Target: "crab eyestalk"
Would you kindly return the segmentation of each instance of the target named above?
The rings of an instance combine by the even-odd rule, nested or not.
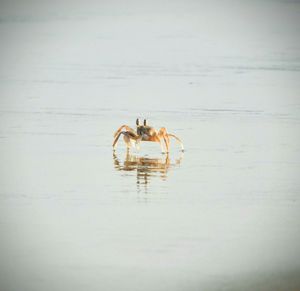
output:
[[[136,125],[139,126],[139,119],[137,117],[136,121]]]
[[[146,123],[146,119],[144,119],[144,126],[148,125]]]

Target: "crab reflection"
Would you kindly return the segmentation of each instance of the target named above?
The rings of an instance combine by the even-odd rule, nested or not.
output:
[[[136,172],[137,181],[136,182],[138,186],[144,183],[145,187],[149,184],[151,177],[159,177],[163,180],[166,180],[168,172],[170,169],[180,165],[183,157],[183,154],[177,159],[173,161],[170,160],[170,156],[166,155],[161,158],[153,158],[145,156],[140,156],[132,154],[128,151],[127,152],[124,159],[122,161],[117,155],[115,151],[113,154],[114,166],[117,171],[132,172]]]

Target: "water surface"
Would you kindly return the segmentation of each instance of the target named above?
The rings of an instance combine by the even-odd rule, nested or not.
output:
[[[76,4],[64,1],[57,5],[51,3],[7,1],[0,5],[0,34],[2,41],[0,80],[0,220],[1,239],[0,250],[0,289],[5,291],[86,290],[300,290],[299,180],[300,160],[300,93],[299,3],[290,1],[226,2],[177,1],[149,2],[83,2]],[[173,143],[169,155],[160,154],[160,144],[142,143],[140,151],[127,152],[121,139],[116,152],[112,151],[113,132],[124,123],[133,127],[137,117],[144,118],[157,129],[163,126],[183,140],[186,150],[183,154],[177,144]]]

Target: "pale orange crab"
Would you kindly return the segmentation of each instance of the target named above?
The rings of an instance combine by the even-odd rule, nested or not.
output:
[[[139,125],[139,119],[137,119],[136,122],[137,129],[135,130],[126,125],[122,125],[114,134],[113,148],[114,150],[116,146],[119,138],[122,134],[128,150],[132,147],[139,149],[139,144],[141,141],[156,142],[160,143],[162,153],[169,153],[170,139],[168,138],[172,137],[175,138],[180,145],[183,152],[185,150],[181,141],[178,137],[173,134],[167,133],[166,128],[162,127],[159,131],[156,130],[152,127],[147,125],[146,119],[144,119],[143,125]],[[164,150],[163,144],[166,146]]]

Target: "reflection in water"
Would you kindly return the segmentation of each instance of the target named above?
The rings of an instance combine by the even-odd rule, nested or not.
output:
[[[131,154],[128,150],[123,161],[117,156],[116,152],[113,153],[114,165],[115,169],[119,171],[136,171],[137,182],[136,182],[138,190],[140,190],[140,185],[144,185],[145,191],[147,193],[147,187],[150,182],[150,177],[159,177],[163,180],[166,180],[168,171],[172,168],[180,165],[183,157],[183,153],[172,163],[170,159],[169,154],[161,158],[153,158]]]

